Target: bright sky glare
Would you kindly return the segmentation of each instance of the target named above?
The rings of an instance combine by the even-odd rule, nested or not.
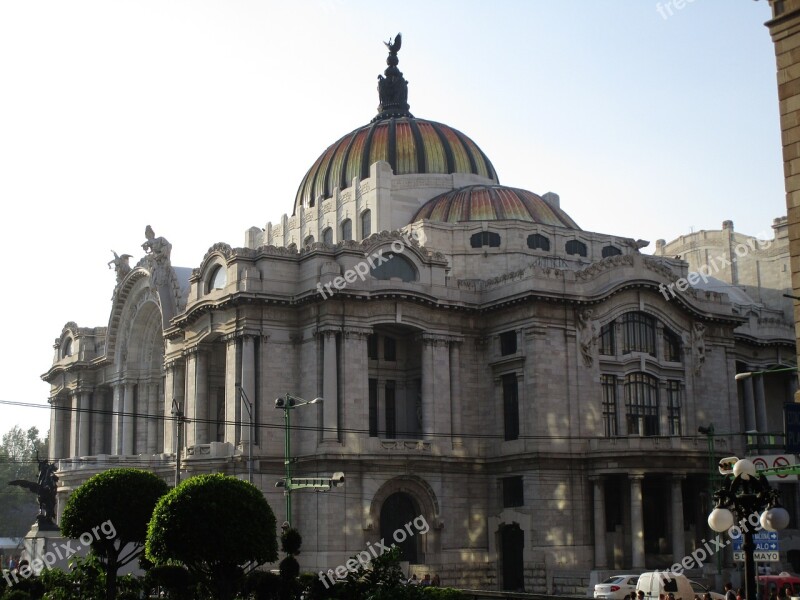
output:
[[[245,230],[290,213],[298,184],[315,159],[336,139],[371,120],[377,107],[376,77],[385,67],[385,41],[399,31],[404,34],[399,66],[408,81],[412,114],[449,124],[470,136],[492,160],[502,183],[538,192],[557,191],[563,207],[583,229],[651,240],[672,239],[691,230],[718,229],[729,218],[740,232],[770,236],[772,219],[786,214],[773,46],[764,23],[771,15],[766,0],[689,0],[678,10],[670,0],[616,0],[420,1],[388,2],[337,0],[274,2],[247,0],[43,0],[0,2],[0,194],[7,250],[3,295],[7,337],[0,347],[1,400],[46,403],[49,387],[39,378],[53,362],[53,342],[68,320],[83,326],[107,326],[115,278],[106,265],[114,250],[141,258],[146,224],[173,243],[172,264],[195,268],[215,241],[243,246]],[[0,406],[0,434],[15,424],[49,429],[48,410]]]

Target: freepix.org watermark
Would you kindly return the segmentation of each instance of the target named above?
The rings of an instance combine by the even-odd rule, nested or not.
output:
[[[419,235],[417,230],[401,234],[401,239],[392,241],[390,245],[391,253],[384,254],[385,249],[381,249],[368,256],[353,267],[323,286],[319,281],[317,285],[317,289],[324,300],[333,295],[336,291],[340,291],[350,284],[359,279],[363,282],[370,271],[388,262],[397,255],[402,253],[415,242],[419,242]]]
[[[672,17],[675,11],[679,11],[696,0],[668,0],[665,2],[658,2],[656,5],[656,10],[665,21],[670,17]]]
[[[387,546],[385,537],[375,544],[367,543],[367,549],[361,551],[354,558],[350,558],[345,564],[329,570],[327,572],[319,571],[319,579],[324,585],[326,589],[335,584],[337,579],[342,579],[350,572],[355,573],[360,565],[365,568],[373,559],[378,557],[416,534],[425,534],[431,529],[424,516],[420,515],[397,530],[392,534],[393,541]]]
[[[697,285],[702,278],[703,283],[708,283],[708,278],[717,273],[723,268],[732,266],[739,258],[743,258],[748,254],[756,249],[765,250],[771,246],[773,240],[754,238],[747,238],[746,243],[739,243],[733,249],[734,256],[729,257],[727,253],[723,253],[715,258],[710,258],[707,264],[702,265],[695,271],[688,273],[687,277],[678,279],[669,285],[659,284],[659,290],[667,301],[676,297],[675,287],[680,292],[684,292],[691,286]]]
[[[729,539],[723,540],[720,534],[709,541],[701,540],[702,546],[696,549],[671,566],[669,570],[659,573],[663,580],[667,581],[671,579],[672,575],[680,575],[686,570],[702,567],[705,561],[724,549],[731,544],[734,538],[741,538],[743,534],[748,532],[752,526],[756,530],[761,529],[758,512],[753,512],[745,519],[741,519],[738,524],[734,524],[726,532]]]
[[[22,564],[19,568],[12,571],[4,572],[3,576],[9,587],[19,582],[20,578],[26,579],[39,572],[43,569],[48,569],[60,561],[68,559],[84,548],[90,547],[93,542],[101,539],[101,533],[107,541],[116,537],[117,532],[111,520],[107,520],[89,531],[82,533],[76,541],[81,542],[73,546],[74,540],[68,540],[61,544],[52,543],[52,550],[45,551],[40,558],[35,558],[28,564]]]

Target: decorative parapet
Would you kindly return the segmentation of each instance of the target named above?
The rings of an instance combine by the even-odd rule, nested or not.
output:
[[[383,448],[387,450],[406,451],[411,450],[421,452],[431,452],[431,442],[422,440],[385,440],[381,439],[380,443]]]

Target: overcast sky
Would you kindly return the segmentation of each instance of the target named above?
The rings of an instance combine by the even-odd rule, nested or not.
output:
[[[141,258],[146,224],[173,243],[173,265],[196,267],[214,242],[243,246],[245,230],[290,213],[300,179],[329,144],[373,118],[377,106],[376,77],[385,67],[385,41],[400,31],[404,35],[399,66],[409,83],[409,100],[413,115],[446,123],[468,134],[491,159],[502,183],[538,192],[557,191],[563,207],[583,229],[650,240],[671,239],[695,229],[717,229],[729,218],[740,232],[770,236],[772,220],[785,212],[774,49],[764,22],[771,16],[765,0],[688,0],[679,11],[670,1],[631,0],[423,1],[390,2],[335,0],[276,2],[233,0],[79,1],[7,0],[0,2],[0,189],[6,258],[2,294],[5,334],[0,349],[1,399],[45,404],[49,387],[39,379],[52,363],[54,341],[68,320],[83,326],[107,326],[115,277],[106,265],[112,249]],[[16,424],[49,428],[48,410],[0,406],[0,430]]]

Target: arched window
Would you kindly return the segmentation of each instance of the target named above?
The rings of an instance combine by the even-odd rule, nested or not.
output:
[[[577,240],[571,240],[566,242],[565,248],[567,255],[577,255],[583,257],[587,257],[587,248],[585,244]]]
[[[624,385],[625,393],[627,429],[628,435],[659,436],[658,387],[656,378],[646,373],[638,372],[626,376]]]
[[[345,219],[341,225],[341,239],[344,241],[350,241],[353,239],[352,232],[352,221],[349,219]]]
[[[310,235],[305,238],[303,243],[304,247],[307,247],[312,245],[313,244],[315,240],[313,235]]]
[[[546,251],[550,251],[550,242],[548,238],[538,233],[529,235],[527,239],[527,244],[530,249],[537,249]]]
[[[500,247],[501,238],[498,233],[486,231],[482,231],[472,235],[470,239],[471,248],[479,248],[487,246],[492,247]]]
[[[72,342],[72,338],[67,338],[64,342],[62,348],[61,354],[61,358],[65,358],[71,356],[73,352]]]
[[[364,239],[371,235],[371,210],[365,210],[361,215],[361,221],[362,239]]]
[[[212,270],[207,280],[208,282],[206,292],[210,292],[214,290],[222,289],[225,287],[227,280],[226,268],[221,265],[216,265]]]
[[[647,314],[640,312],[631,312],[623,315],[622,320],[624,335],[623,353],[627,354],[633,352],[644,352],[656,357],[655,331],[656,329],[656,323],[655,318]]]
[[[371,269],[371,274],[375,279],[386,280],[393,278],[399,278],[403,281],[410,282],[417,280],[417,270],[411,261],[401,255],[390,252],[383,254],[383,263]]]
[[[664,356],[665,360],[673,362],[681,362],[681,340],[678,335],[665,327],[664,330]]]
[[[599,354],[603,355],[612,356],[616,353],[615,338],[615,322],[611,322],[601,327],[599,342]]]
[[[398,539],[393,537],[397,531],[404,531],[405,524],[416,521],[422,513],[415,499],[406,492],[398,491],[389,496],[384,502],[380,510],[379,525],[380,534],[385,539]],[[413,536],[409,535],[395,545],[401,550],[403,560],[416,565],[419,561],[418,555],[420,548],[420,536]]]
[[[324,229],[322,233],[322,241],[327,245],[333,245],[333,233],[332,228],[328,227],[328,228]]]
[[[604,258],[614,256],[621,255],[622,253],[620,249],[611,245],[609,245],[602,248],[602,257]]]

